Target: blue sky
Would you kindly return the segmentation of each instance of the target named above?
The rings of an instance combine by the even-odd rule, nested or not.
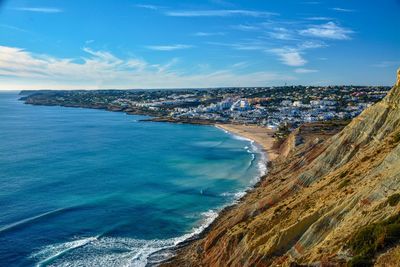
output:
[[[135,88],[163,88],[241,86],[267,86],[289,84],[318,85],[349,84],[372,85],[392,85],[395,80],[395,71],[400,65],[400,0],[364,1],[346,0],[252,0],[233,1],[227,0],[189,1],[77,0],[14,0],[0,1],[0,89],[25,89],[50,88],[54,89]]]

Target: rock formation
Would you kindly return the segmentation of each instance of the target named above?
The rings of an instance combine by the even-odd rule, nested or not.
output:
[[[397,72],[397,79],[396,86],[398,86],[399,88],[400,84],[400,67]]]
[[[244,197],[240,203],[224,211],[214,223],[203,237],[178,250],[175,258],[164,265],[177,266],[288,266],[292,264],[319,264],[325,266],[344,266],[356,256],[349,243],[362,228],[400,213],[400,203],[391,201],[400,191],[400,70],[396,85],[382,101],[367,109],[340,132],[332,136],[290,136],[290,147],[282,150],[286,152],[273,163],[270,172],[257,187]],[[399,255],[400,248],[396,247],[377,258],[376,264]],[[297,131],[292,134],[301,135],[304,131]],[[293,142],[297,139],[301,138],[302,142]]]

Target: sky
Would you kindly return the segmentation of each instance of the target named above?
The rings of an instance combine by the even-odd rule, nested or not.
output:
[[[357,0],[205,0],[201,1],[153,0],[136,1],[130,0],[0,0],[0,90],[33,89],[111,89],[240,87],[290,85],[393,85],[396,78],[395,72],[400,66],[400,0],[363,1]]]

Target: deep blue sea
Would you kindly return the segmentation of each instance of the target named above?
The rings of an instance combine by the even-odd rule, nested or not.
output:
[[[242,192],[256,181],[262,171],[263,157],[249,140],[241,139],[214,127],[163,123],[138,122],[144,116],[134,116],[121,113],[88,109],[24,105],[17,92],[0,93],[0,266],[144,266],[150,254],[162,248],[170,247],[200,231],[215,218],[216,212],[226,205],[233,202]]]

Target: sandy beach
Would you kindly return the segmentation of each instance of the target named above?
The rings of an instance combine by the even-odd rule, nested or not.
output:
[[[268,161],[272,161],[277,158],[278,154],[277,150],[274,147],[274,140],[273,133],[274,135],[274,130],[265,127],[254,125],[247,125],[225,124],[217,124],[216,126],[237,135],[239,135],[249,139],[253,140],[262,146],[263,150],[267,155]]]

